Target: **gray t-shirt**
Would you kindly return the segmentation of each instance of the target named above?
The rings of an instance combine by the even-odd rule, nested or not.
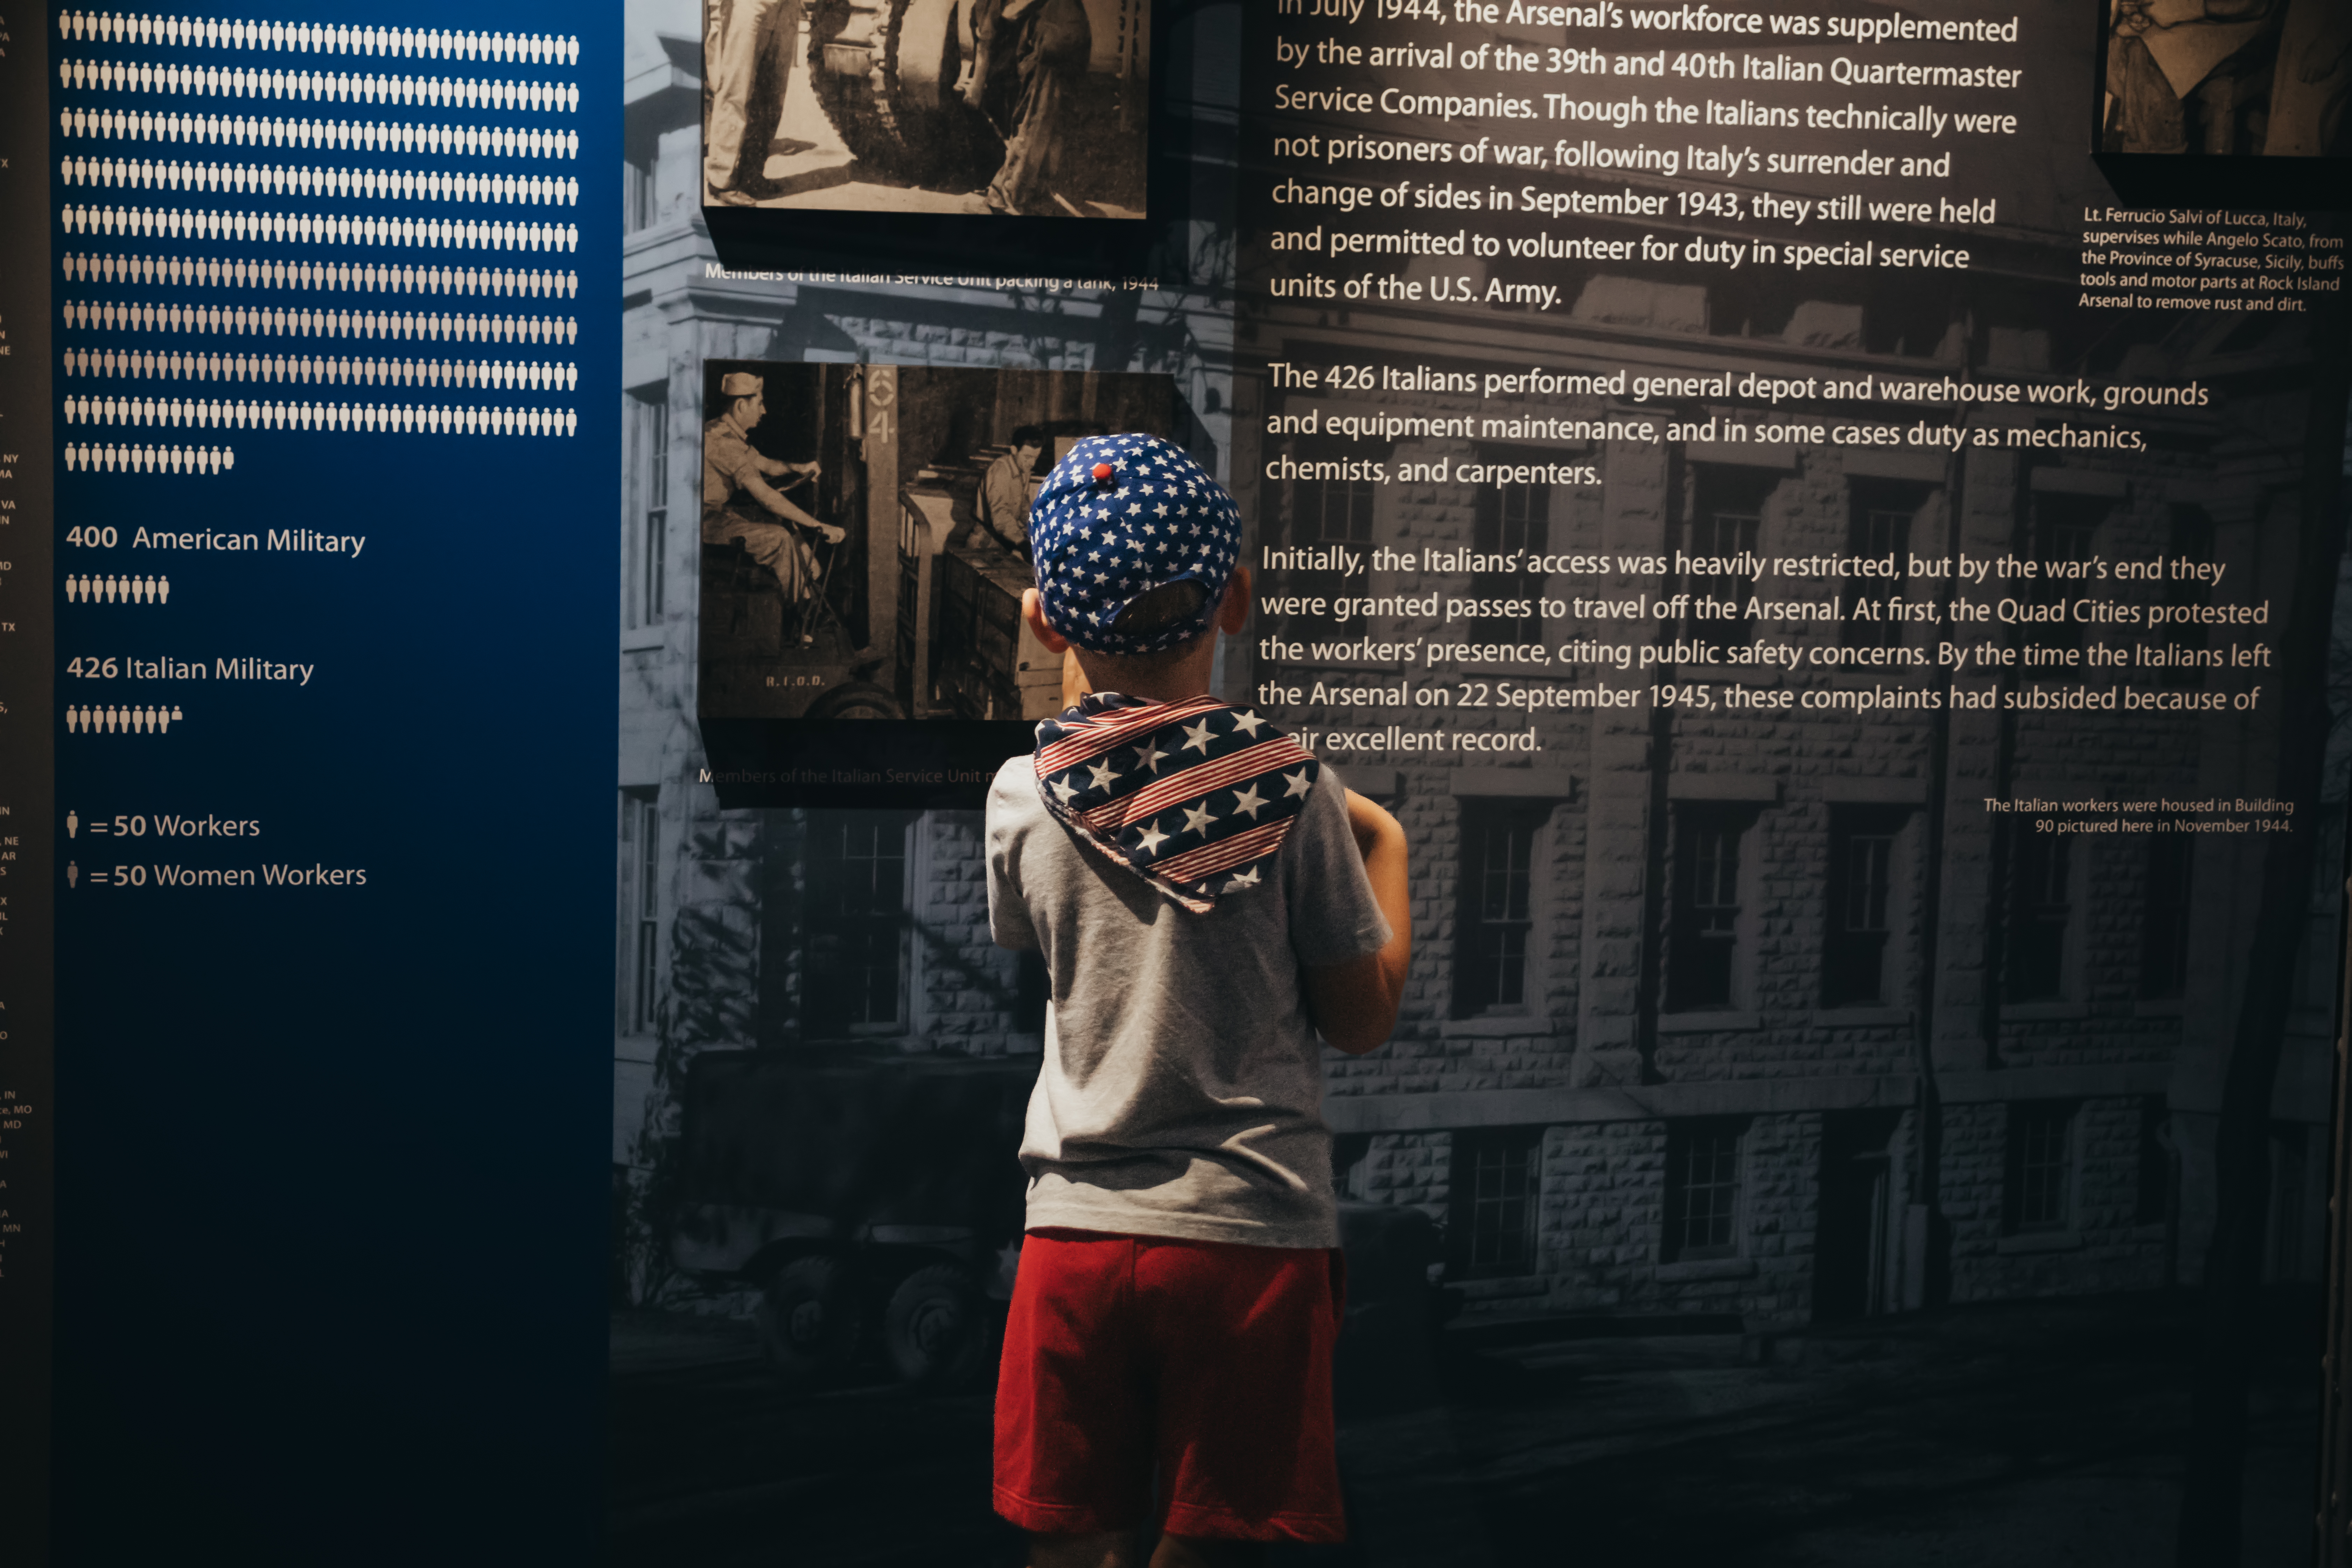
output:
[[[1326,766],[1259,888],[1221,896],[1211,911],[1194,914],[1076,837],[1045,810],[1029,755],[1006,761],[991,786],[986,820],[991,926],[998,945],[1042,952],[1052,984],[1043,1068],[1029,1107],[1020,1158],[1030,1177],[1026,1225],[1293,1247],[1338,1246],[1319,1040],[1307,1015],[1299,968],[1338,965],[1380,950],[1390,938],[1347,821],[1342,784]]]

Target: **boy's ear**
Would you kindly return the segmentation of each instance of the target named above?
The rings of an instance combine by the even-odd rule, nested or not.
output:
[[[1059,654],[1067,651],[1070,646],[1067,640],[1052,627],[1044,615],[1041,598],[1034,587],[1024,591],[1021,608],[1023,618],[1039,642],[1050,652]]]
[[[1229,579],[1218,612],[1217,627],[1226,635],[1238,635],[1245,626],[1249,616],[1251,579],[1249,567],[1239,563]]]

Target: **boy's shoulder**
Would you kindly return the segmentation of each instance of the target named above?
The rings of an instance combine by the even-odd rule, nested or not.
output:
[[[992,828],[1001,821],[1011,822],[1033,813],[1041,817],[1047,816],[1037,782],[1034,756],[1026,752],[1008,758],[1002,763],[991,782],[985,803],[986,818]]]

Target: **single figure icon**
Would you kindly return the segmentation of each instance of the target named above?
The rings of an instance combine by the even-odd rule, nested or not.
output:
[[[79,875],[78,863],[69,860],[67,869],[67,877],[70,889],[78,886]]]
[[[79,821],[78,816],[73,810],[69,809],[66,820],[69,839],[76,837],[78,832]]]

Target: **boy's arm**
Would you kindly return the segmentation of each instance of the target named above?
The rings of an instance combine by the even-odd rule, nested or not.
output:
[[[1400,824],[1380,805],[1350,790],[1346,796],[1349,819],[1376,900],[1392,931],[1389,942],[1378,952],[1341,964],[1303,970],[1308,1003],[1318,1028],[1332,1046],[1353,1056],[1368,1053],[1384,1043],[1396,1026],[1412,948],[1407,842]]]

